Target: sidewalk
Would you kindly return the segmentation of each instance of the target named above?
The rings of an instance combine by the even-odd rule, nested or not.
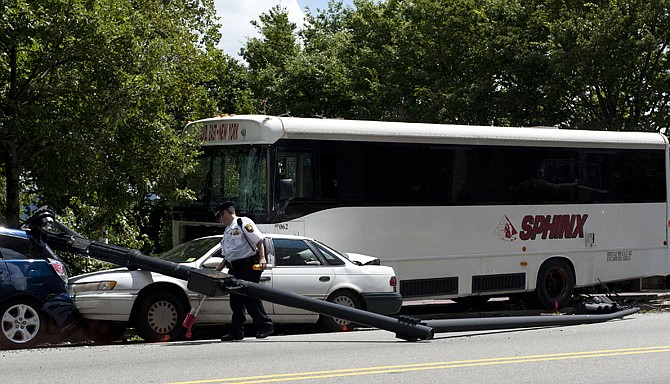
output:
[[[442,299],[408,300],[404,301],[400,314],[428,318],[454,318],[462,317],[509,316],[534,316],[548,312],[545,310],[529,308],[521,301],[510,301],[507,297],[491,298],[488,302],[477,305],[460,304],[448,299]],[[620,307],[638,307],[642,311],[670,311],[670,290],[640,290],[642,291],[613,293],[608,297],[613,301]],[[608,296],[604,294],[597,294],[587,295],[581,294],[573,297],[575,303],[581,300],[586,301],[590,298]],[[559,312],[571,313],[575,307],[566,307]]]

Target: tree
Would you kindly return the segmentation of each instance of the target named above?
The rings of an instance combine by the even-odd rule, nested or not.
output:
[[[305,46],[292,56],[282,56],[283,49],[269,38],[264,41],[264,52],[274,49],[274,58],[281,58],[281,68],[268,61],[263,68],[263,87],[274,90],[273,99],[282,99],[282,107],[269,112],[308,116],[324,111],[329,116],[385,120],[532,126],[558,125],[577,129],[656,130],[668,126],[670,102],[669,15],[667,1],[616,0],[585,3],[566,0],[540,1],[466,0],[389,0],[381,2],[354,0],[355,8],[344,8],[338,1],[330,1],[328,9],[315,15],[307,14],[307,27],[300,32]]]
[[[209,60],[209,71],[211,75],[209,79],[203,84],[209,96],[216,104],[216,111],[220,113],[229,114],[247,114],[256,112],[256,102],[252,91],[247,68],[235,59],[221,52],[218,56],[211,54],[211,60]]]
[[[305,26],[298,34],[303,48],[287,65],[287,86],[291,95],[291,114],[298,116],[339,118],[351,116],[354,106],[354,92],[352,88],[354,83],[348,54],[351,43],[351,32],[344,27],[343,20],[348,17],[353,10],[349,8],[344,8],[341,2],[331,0],[326,10],[321,10],[316,14],[311,14],[307,7],[306,11]]]
[[[370,0],[355,0],[355,12],[345,13],[341,22],[342,28],[350,34],[348,47],[344,50],[351,73],[354,104],[351,117],[365,119],[394,120],[399,121],[408,120],[406,109],[408,103],[412,103],[411,81],[406,77],[411,77],[410,68],[404,67],[400,52],[402,48],[399,43],[401,38],[400,30],[406,21],[400,14],[401,2],[394,0],[376,5]]]
[[[410,121],[496,125],[553,125],[560,113],[556,98],[547,87],[547,82],[552,76],[547,50],[548,29],[535,16],[535,9],[525,3],[493,0],[424,0],[408,1],[390,0],[378,4],[361,0],[356,2],[357,9],[342,22],[352,31],[350,61],[356,84],[358,115],[367,118]]]
[[[290,112],[289,108],[291,97],[286,87],[287,81],[287,63],[301,50],[296,42],[295,32],[297,27],[295,23],[289,22],[287,9],[277,5],[272,8],[266,13],[260,14],[259,21],[253,20],[252,24],[256,27],[262,37],[249,39],[246,44],[241,50],[241,54],[247,63],[250,72],[251,86],[255,97],[260,103],[259,109],[262,113],[273,114],[282,114]]]
[[[158,196],[169,201],[188,197],[187,191],[179,189],[178,176],[192,169],[197,148],[196,143],[181,132],[186,121],[211,115],[217,107],[204,86],[213,74],[206,70],[212,57],[220,57],[221,53],[212,47],[219,36],[212,1],[158,0],[133,1],[107,0],[93,2],[82,0],[29,0],[21,2],[2,2],[0,9],[0,126],[3,134],[2,152],[7,186],[6,220],[9,226],[18,226],[22,179],[29,181],[38,188],[40,200],[62,211],[66,206],[81,212],[92,212],[87,227],[101,230],[148,196]]]
[[[550,57],[558,75],[555,86],[563,88],[562,104],[569,113],[563,125],[581,129],[642,130],[658,131],[670,124],[670,61],[668,57],[670,40],[670,11],[666,0],[617,0],[613,1],[595,1],[588,3],[576,3],[565,1],[553,1],[546,5],[547,20],[550,27]]]
[[[542,13],[542,4],[535,4],[524,1],[501,1],[495,0],[484,2],[481,7],[482,23],[480,39],[485,44],[479,44],[476,64],[481,74],[477,77],[475,91],[470,94],[471,105],[477,106],[475,115],[483,117],[476,121],[481,124],[523,126],[553,126],[564,120],[566,114],[560,102],[562,89],[550,86],[556,74],[550,60],[548,39],[549,31]]]

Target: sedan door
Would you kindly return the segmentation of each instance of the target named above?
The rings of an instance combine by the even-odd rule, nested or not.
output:
[[[273,287],[292,292],[315,299],[325,300],[334,280],[335,275],[332,267],[324,263],[316,250],[309,245],[308,241],[301,239],[272,238],[273,247],[274,266],[272,270],[272,283]],[[286,315],[307,314],[308,312],[300,309],[274,304],[274,315]]]
[[[218,296],[209,297],[204,301],[197,319],[204,323],[210,323],[229,322],[232,315],[229,302],[230,294]],[[206,253],[205,261],[198,267],[214,269],[222,260],[220,246],[217,245]],[[262,285],[272,286],[271,271],[270,269],[263,271],[259,283]],[[192,291],[188,291],[192,306],[197,306],[202,296]],[[264,302],[264,308],[269,315],[273,314],[273,304],[268,302]],[[251,320],[248,315],[246,320]],[[227,273],[227,268],[223,270]]]

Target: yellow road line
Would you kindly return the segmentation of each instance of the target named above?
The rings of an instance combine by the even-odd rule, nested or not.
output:
[[[446,369],[463,367],[484,366],[521,363],[565,360],[627,355],[633,355],[653,353],[665,353],[670,352],[670,346],[647,347],[605,350],[522,356],[463,360],[447,362],[438,362],[361,368],[357,368],[323,371],[291,373],[230,378],[226,378],[180,382],[170,383],[174,384],[226,383],[243,384],[265,383],[353,376],[389,373],[397,373],[426,370]]]

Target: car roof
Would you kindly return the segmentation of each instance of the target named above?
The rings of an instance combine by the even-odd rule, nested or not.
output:
[[[24,238],[26,239],[28,238],[28,234],[23,230],[14,229],[10,228],[0,227],[0,235],[4,236],[8,236]]]
[[[313,239],[308,237],[296,235],[282,234],[265,234],[263,235],[267,238],[280,239],[289,239],[310,240],[315,240]],[[217,238],[221,239],[222,235],[211,235],[213,236],[200,237],[203,238]]]
[[[286,239],[294,239],[311,240],[315,240],[313,239],[308,237],[296,235],[280,234],[265,234],[265,237],[273,238]]]

